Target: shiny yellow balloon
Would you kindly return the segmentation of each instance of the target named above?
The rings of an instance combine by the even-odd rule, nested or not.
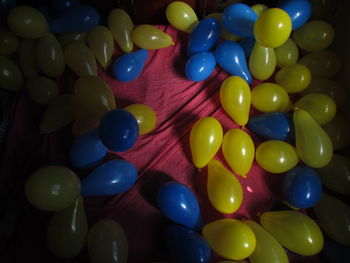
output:
[[[246,175],[250,170],[254,159],[255,149],[254,143],[249,134],[244,131],[240,129],[231,129],[225,133],[222,143],[222,148],[225,159],[234,173],[243,177],[246,177]]]
[[[218,151],[221,145],[223,136],[223,131],[221,125],[218,120],[212,117],[204,117],[196,122],[192,128],[190,134],[190,146],[192,154],[193,163],[197,168],[201,168],[205,167]]]
[[[268,6],[267,6],[263,4],[256,4],[252,6],[251,7],[255,13],[259,16],[266,10],[268,9]]]
[[[22,88],[23,84],[23,78],[21,73],[17,65],[11,60],[3,56],[0,56],[0,87],[8,90],[15,91],[16,91]]]
[[[257,42],[256,42],[250,55],[249,62],[249,69],[254,78],[258,79],[259,80],[265,80],[269,78],[274,73],[276,66],[276,57],[275,52],[273,48],[264,47],[262,46]]]
[[[274,263],[289,263],[288,257],[284,249],[276,239],[268,232],[261,226],[255,222],[251,220],[247,220],[243,222],[250,227],[254,233],[256,240],[256,247],[254,251],[250,256],[249,259],[251,263],[267,263],[265,262]]]
[[[58,211],[66,208],[70,206],[78,196],[80,192],[80,181],[76,174],[71,170],[62,166],[45,166],[37,170],[30,175],[25,184],[25,194],[28,201],[35,207],[41,210],[48,211]]]
[[[84,44],[87,43],[87,37],[88,33],[86,32],[68,32],[64,33],[61,33],[57,35],[57,39],[60,43],[62,47],[64,47],[68,44],[74,41],[80,41],[84,43]]]
[[[333,152],[333,148],[332,143],[328,135],[322,128],[311,116],[307,111],[303,110],[296,110],[293,115],[293,119],[295,131],[296,145],[297,152],[300,159],[307,165],[314,168],[320,168],[328,164],[332,158]]]
[[[133,29],[131,34],[133,42],[140,48],[149,50],[158,49],[170,46],[173,42],[172,37],[154,26],[146,24],[135,27],[134,29]]]
[[[310,256],[319,253],[323,247],[324,241],[322,233],[317,224],[307,215],[296,211],[275,211],[271,212],[267,212],[263,213],[260,219],[262,226],[286,248],[294,253],[305,256]]]
[[[141,135],[146,134],[150,132],[155,128],[157,120],[157,117],[153,109],[146,105],[142,104],[133,104],[123,108],[132,114],[135,118],[137,121],[139,128],[139,135]]]
[[[114,39],[119,46],[123,52],[131,52],[133,49],[133,42],[131,37],[131,33],[134,27],[133,23],[128,13],[123,10],[124,9],[119,9],[114,9],[109,13],[108,18],[108,26],[112,34]]]
[[[250,108],[251,100],[251,93],[250,88],[248,84],[245,80],[240,77],[236,76],[229,76],[222,84],[220,90],[220,100],[222,106],[226,112],[238,125],[243,126],[247,124],[249,117]]]
[[[349,145],[350,141],[350,123],[347,119],[342,116],[337,114],[333,119],[332,121],[331,121],[322,127],[328,135],[329,137],[332,142],[333,148],[335,150],[339,150],[343,149]]]
[[[61,258],[72,258],[76,256],[81,252],[85,245],[88,231],[88,224],[84,207],[84,201],[82,197],[78,196],[74,202],[68,207],[62,210],[55,213],[51,219],[47,227],[47,236],[48,246],[51,252],[52,252],[57,256]]]
[[[243,192],[241,184],[238,180],[230,171],[226,169],[220,161],[216,160],[211,160],[208,165],[208,173],[207,190],[209,199],[214,208],[218,211],[224,214],[231,214],[238,210],[241,205],[243,197]]]
[[[270,8],[266,10],[259,16],[254,25],[254,36],[256,40],[260,44],[265,47],[275,48],[280,46],[284,44],[288,39],[291,33],[292,27],[292,23],[290,18],[288,14],[284,10],[277,8]]]
[[[19,45],[18,51],[18,55],[20,67],[25,77],[30,78],[36,76],[37,76],[38,72],[39,72],[39,68],[36,61],[36,40],[28,39],[22,39]]]
[[[112,34],[107,27],[103,26],[98,26],[91,30],[88,34],[88,42],[89,46],[96,57],[96,59],[101,66],[105,69],[111,64],[114,46],[114,42]]]
[[[28,80],[26,84],[27,91],[30,98],[34,100],[37,103],[43,105],[48,105],[52,99],[56,97],[59,93],[59,89],[58,88],[57,83],[50,79],[42,76],[43,77],[34,77]]]
[[[6,56],[9,55],[13,54],[17,50],[19,43],[18,44],[18,39],[11,31],[6,28],[1,27],[0,30],[0,55]]]
[[[310,83],[311,81],[311,73],[309,69],[305,66],[301,64],[294,64],[294,65],[282,67],[280,71],[279,70],[275,76],[275,82],[282,87],[289,93],[291,94],[300,92],[306,89]]]
[[[207,18],[213,18],[219,21],[221,30],[221,37],[226,40],[237,41],[238,41],[242,38],[241,37],[233,34],[228,31],[225,27],[222,22],[222,14],[220,13],[212,13],[208,15],[207,14]]]
[[[246,258],[250,256],[253,252],[255,248],[256,244],[256,239],[254,234],[250,227],[240,221],[236,219],[220,219],[205,225],[202,230],[203,236],[215,253],[222,257],[226,259],[235,260],[241,260]]]
[[[299,58],[299,50],[294,41],[290,38],[284,43],[284,44],[274,49],[275,50],[277,66],[280,67],[295,65]]]
[[[196,14],[192,8],[191,6],[184,2],[178,1],[174,1],[169,4],[166,9],[166,16],[169,23],[175,28],[188,33],[191,33],[193,29],[197,24],[198,23],[198,19]]]

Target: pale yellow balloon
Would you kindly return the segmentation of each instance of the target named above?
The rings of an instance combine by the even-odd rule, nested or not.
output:
[[[250,55],[249,62],[249,69],[254,78],[258,79],[259,80],[265,80],[272,76],[275,70],[276,66],[276,57],[275,52],[273,48],[264,47],[257,42],[255,42],[253,49]]]
[[[328,135],[332,142],[334,151],[335,150],[339,150],[343,149],[349,145],[350,141],[350,124],[349,120],[338,114],[336,114],[332,121],[323,126],[323,128]]]
[[[18,47],[18,39],[10,30],[6,28],[0,27],[0,55],[2,55],[6,56],[15,53]]]
[[[295,65],[299,58],[299,50],[294,41],[290,38],[284,43],[284,44],[274,49],[275,50],[277,66],[279,67]]]
[[[36,61],[36,40],[28,39],[22,39],[19,45],[18,51],[18,55],[20,67],[25,77],[30,78],[38,75],[39,69],[39,68]]]
[[[114,46],[114,42],[113,37],[111,33],[108,28],[104,26],[98,25],[92,30],[88,33],[88,42],[89,46],[95,55],[97,60],[101,66],[105,69],[110,65],[113,53]]]
[[[305,66],[301,64],[296,64],[289,66],[285,66],[280,69],[275,76],[275,82],[282,87],[290,94],[298,93],[299,92],[306,89],[310,83],[312,78],[310,70]]]
[[[268,9],[268,6],[267,6],[263,4],[256,4],[252,6],[251,7],[255,13],[259,16],[260,16],[262,12]]]
[[[221,30],[221,37],[226,40],[237,41],[238,41],[242,38],[241,37],[233,34],[228,31],[224,26],[222,22],[222,14],[220,13],[212,13],[208,15],[207,14],[207,18],[213,18],[219,21]]]
[[[87,114],[83,114],[78,112],[78,113],[75,114],[76,118],[72,126],[72,132],[75,137],[77,137],[98,127],[100,119],[95,119],[90,117],[84,116]]]
[[[16,64],[11,60],[4,56],[0,56],[0,87],[8,90],[15,91],[20,90],[23,86],[23,78],[21,72]]]
[[[44,105],[48,105],[52,99],[56,97],[59,93],[59,89],[57,83],[51,79],[42,76],[40,77],[34,77],[28,80],[26,84],[26,86],[28,93],[29,97],[39,104]]]
[[[145,25],[140,25],[136,27],[133,29],[131,34],[133,42],[139,47],[143,49],[151,50],[163,48],[170,46],[173,42],[172,37],[166,33],[160,30],[156,27],[152,25],[144,24]]]
[[[84,43],[84,44],[87,43],[87,37],[88,33],[86,32],[68,32],[64,33],[61,33],[57,35],[57,39],[60,43],[62,47],[64,47],[68,44],[74,41],[80,41]]]
[[[191,6],[184,2],[178,1],[174,1],[169,4],[166,9],[166,16],[169,23],[174,27],[182,31],[189,33],[191,33],[193,29],[197,24],[198,23],[198,19],[196,14],[192,8]]]

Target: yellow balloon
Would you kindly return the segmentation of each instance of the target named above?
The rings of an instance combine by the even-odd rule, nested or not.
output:
[[[253,232],[250,227],[240,221],[236,219],[222,219],[209,223],[204,226],[202,231],[204,238],[208,243],[215,253],[222,257],[226,259],[236,260],[240,260],[244,259],[248,257],[252,254],[254,250],[256,245],[256,241],[255,236]]]
[[[246,174],[250,171],[254,158],[255,149],[253,141],[249,134],[240,129],[232,129],[227,131],[223,138],[222,144],[222,148],[225,159],[231,168],[236,174],[246,178]]]
[[[21,73],[17,65],[11,60],[3,56],[0,56],[0,87],[8,90],[15,91],[16,91],[22,88],[23,84],[23,78]]]
[[[225,40],[238,41],[242,38],[241,37],[233,34],[228,31],[224,26],[222,22],[222,14],[220,13],[212,13],[208,15],[207,14],[207,18],[213,18],[219,21],[221,30],[221,37],[225,39]]]
[[[284,44],[288,39],[291,33],[292,27],[292,23],[290,18],[288,14],[284,10],[277,8],[270,8],[266,10],[259,16],[254,25],[254,34],[256,41],[265,47],[275,48],[280,46]]]
[[[335,150],[339,150],[343,149],[349,145],[350,141],[350,122],[346,119],[340,115],[336,114],[332,121],[331,121],[322,127],[328,135],[332,142],[333,148]]]
[[[256,86],[252,91],[252,105],[258,110],[262,112],[288,112],[290,104],[289,106],[290,101],[288,93],[280,86],[276,84],[272,83],[264,83]]]
[[[216,160],[211,160],[208,165],[208,173],[207,190],[209,199],[214,208],[218,211],[224,214],[231,214],[238,210],[241,205],[243,197],[243,192],[242,187],[240,183],[236,177],[228,170],[224,167],[220,161]]]
[[[187,3],[179,1],[174,1],[169,4],[166,9],[166,16],[169,23],[174,27],[182,31],[189,33],[191,33],[193,29],[197,24],[198,23],[198,19],[196,14],[192,8],[192,7],[187,4]]]
[[[97,60],[101,66],[105,69],[110,65],[113,53],[114,46],[114,42],[113,37],[109,29],[104,26],[98,25],[92,30],[88,33],[88,42],[89,46],[95,55]]]
[[[134,27],[133,23],[128,13],[123,10],[118,8],[119,9],[114,9],[109,13],[108,18],[108,26],[111,31],[112,34],[114,39],[119,46],[123,52],[131,52],[133,49],[133,42],[131,37],[131,33]]]
[[[267,6],[263,4],[256,4],[252,6],[251,7],[255,13],[259,16],[266,10],[268,9],[268,6]]]
[[[190,134],[190,147],[191,149],[193,162],[196,167],[201,168],[205,167],[209,162],[215,155],[219,149],[221,145],[223,136],[223,131],[221,125],[218,120],[212,117],[204,117],[196,122],[192,128]]]
[[[19,45],[18,51],[18,55],[20,67],[25,77],[30,78],[38,75],[39,69],[36,60],[36,40],[28,39],[22,39]]]
[[[18,39],[11,31],[6,28],[1,27],[0,30],[0,55],[6,56],[15,53],[18,47]]]
[[[284,88],[287,92],[291,94],[301,92],[301,91],[306,89],[310,83],[311,81],[311,73],[309,69],[305,66],[301,64],[294,64],[294,65],[282,67],[280,71],[279,70],[275,76],[275,79],[276,83]]]
[[[290,38],[284,43],[284,44],[274,49],[275,50],[276,58],[276,62],[278,67],[290,66],[296,64],[297,61],[299,57],[299,50],[294,41]]]
[[[274,263],[289,263],[288,257],[284,249],[276,239],[268,232],[261,226],[255,222],[251,220],[247,220],[243,222],[250,227],[254,233],[256,238],[256,247],[254,251],[250,256],[249,259],[251,263],[267,263],[265,262]]]
[[[314,211],[321,227],[328,236],[335,241],[340,244],[348,246],[350,245],[350,206],[339,200],[333,197],[326,194],[323,194],[320,201],[314,206]]]
[[[296,211],[275,211],[271,212],[267,212],[263,213],[260,219],[262,226],[286,248],[291,251],[297,254],[307,256],[315,255],[321,251],[324,241],[322,233],[317,224],[307,215]]]
[[[240,77],[236,76],[229,76],[222,84],[220,90],[220,100],[222,106],[226,112],[238,125],[243,126],[247,124],[249,117],[250,108],[251,100],[251,92],[248,84],[245,80]]]
[[[332,143],[328,135],[322,128],[311,116],[307,111],[303,110],[296,110],[293,115],[293,120],[295,129],[296,147],[299,158],[307,165],[314,168],[320,168],[328,164],[332,158],[333,152],[333,148]]]
[[[317,20],[313,20],[308,22],[293,32],[293,38],[295,42],[301,49],[312,52],[319,51],[326,49],[333,42],[335,33],[333,27],[328,23],[324,21]]]
[[[46,77],[33,77],[27,81],[26,86],[29,97],[39,104],[44,105],[48,105],[52,99],[56,97],[59,93],[59,90],[56,82]]]
[[[157,119],[157,117],[153,109],[146,105],[142,104],[133,104],[123,108],[132,114],[134,116],[138,123],[139,129],[139,134],[141,135],[146,134],[152,131],[156,125]]]
[[[90,117],[85,116],[83,113],[78,113],[80,112],[76,113],[76,118],[73,124],[72,128],[72,132],[75,137],[77,137],[98,127],[99,123],[99,119],[95,119]]]
[[[298,163],[299,159],[297,155],[296,149],[291,145],[283,141],[273,140],[269,140],[262,143],[257,147],[256,154],[256,160],[259,165],[265,170],[271,173],[284,173],[290,170],[295,167]]]
[[[151,25],[144,24],[139,26],[135,27],[132,32],[132,39],[135,44],[140,48],[149,50],[158,49],[170,46],[173,42],[172,37],[155,27]]]
[[[275,52],[273,48],[264,47],[262,46],[257,42],[256,42],[250,55],[249,62],[249,67],[250,71],[254,78],[258,79],[259,80],[265,80],[269,78],[274,73],[276,66],[276,57]]]
[[[61,33],[57,35],[57,39],[60,43],[62,47],[64,47],[68,44],[74,41],[80,41],[84,43],[84,44],[87,43],[87,37],[88,33],[86,32],[68,32],[64,33]]]

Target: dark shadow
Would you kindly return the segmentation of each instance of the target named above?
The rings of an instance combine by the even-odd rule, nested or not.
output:
[[[181,55],[177,55],[173,60],[173,67],[176,72],[178,76],[177,77],[185,79],[185,69],[186,61],[187,61],[185,57],[184,56],[180,54]]]

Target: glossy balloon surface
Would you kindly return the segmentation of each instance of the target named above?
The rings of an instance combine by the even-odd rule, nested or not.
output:
[[[305,66],[301,64],[294,64],[294,65],[282,67],[280,71],[279,70],[275,76],[275,79],[276,83],[284,88],[287,92],[291,94],[300,92],[306,89],[309,85],[311,81],[312,76],[310,70]]]
[[[174,1],[169,4],[166,9],[166,16],[169,23],[174,27],[182,31],[189,33],[191,33],[194,27],[197,25],[198,21],[197,15],[190,5],[184,2],[178,1]]]
[[[284,44],[274,49],[275,50],[276,58],[276,62],[278,67],[289,66],[296,64],[296,63],[299,58],[299,50],[294,41],[290,38],[284,43]]]
[[[277,6],[287,12],[291,19],[292,23],[292,30],[296,30],[302,26],[307,22],[311,15],[312,7],[309,1],[307,0],[282,0],[278,1]]]
[[[216,60],[214,55],[210,52],[201,52],[193,55],[187,60],[185,68],[185,72],[186,76],[189,80],[196,81],[200,81],[204,80],[209,77],[214,70],[216,65]]]
[[[160,30],[156,27],[152,25],[144,24],[146,25],[140,25],[134,28],[131,33],[132,40],[136,45],[142,49],[150,50],[164,48],[170,46],[173,42],[172,37],[164,32]]]
[[[149,133],[154,129],[157,123],[157,118],[156,114],[152,108],[146,105],[142,104],[131,104],[123,109],[129,112],[134,116],[137,121],[139,128],[139,135],[141,135]]]
[[[43,77],[34,77],[28,80],[26,84],[27,91],[30,98],[34,100],[37,103],[43,105],[48,105],[52,99],[56,97],[59,93],[59,89],[57,83],[52,80],[52,79],[45,77],[41,76]]]
[[[110,65],[113,53],[114,46],[114,42],[113,37],[111,33],[107,27],[99,25],[92,30],[88,33],[88,42],[89,46],[95,55],[97,60],[102,67],[106,68]]]
[[[23,84],[23,78],[21,72],[16,64],[11,60],[4,56],[0,56],[0,87],[9,90],[16,91],[22,88]]]
[[[131,38],[131,30],[132,32],[134,26],[129,14],[122,9],[116,8],[118,9],[113,9],[108,15],[108,26],[112,34],[114,39],[119,46],[122,50],[124,52],[131,52],[133,49],[133,42]]]
[[[265,80],[269,78],[274,73],[276,66],[276,57],[275,52],[273,48],[264,47],[262,46],[257,42],[256,42],[252,51],[250,55],[249,62],[249,67],[250,71],[254,78],[258,79],[259,80]]]

